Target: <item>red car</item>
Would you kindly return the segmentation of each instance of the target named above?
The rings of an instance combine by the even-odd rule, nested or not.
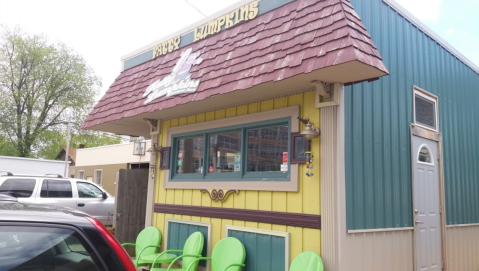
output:
[[[73,209],[52,206],[22,203],[17,202],[17,198],[0,194],[0,271],[108,271],[136,271],[135,267],[129,256],[117,240],[99,221],[84,213]]]

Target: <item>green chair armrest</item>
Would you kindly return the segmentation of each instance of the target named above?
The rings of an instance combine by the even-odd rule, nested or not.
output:
[[[200,261],[201,260],[211,260],[211,257],[200,257],[196,259],[187,267],[187,269],[185,270],[189,271],[191,266],[196,262]],[[171,266],[170,264],[170,267],[166,270],[168,271],[169,271],[169,270]]]
[[[120,245],[124,246],[128,245],[135,246],[137,245],[133,243],[132,243],[124,243]]]
[[[161,257],[163,255],[170,252],[181,252],[182,254],[183,250],[167,250],[165,251],[160,253],[154,260],[152,264],[153,267],[156,263],[157,259]]]
[[[224,268],[224,271],[228,271],[226,270],[229,269],[229,268],[235,266],[242,267],[246,266],[243,264],[233,264],[229,265],[225,270]]]
[[[167,271],[171,270],[170,269],[176,261],[183,257],[201,257],[201,255],[187,254],[183,254],[185,255],[181,255],[177,257],[172,261],[168,267]],[[188,265],[188,268],[191,266],[191,263],[189,267]],[[193,261],[192,265],[193,263],[194,263]],[[186,269],[188,270],[190,269],[188,269]]]
[[[147,248],[153,247],[160,248],[160,246],[154,245],[150,245],[145,247],[140,251],[139,255],[136,255],[136,258],[139,259],[140,259],[140,257],[144,250]]]

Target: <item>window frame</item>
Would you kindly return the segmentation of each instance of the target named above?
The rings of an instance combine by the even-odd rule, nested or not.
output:
[[[78,170],[78,179],[86,180],[85,179],[85,170]],[[83,173],[83,175],[82,177],[80,173]]]
[[[96,185],[102,186],[103,178],[103,169],[95,169],[94,172],[93,179],[93,183],[98,184]],[[97,172],[101,172],[101,176],[100,183],[97,183],[96,180],[97,176]]]
[[[434,160],[434,156],[432,152],[430,147],[426,144],[422,144],[419,148],[417,152],[416,158],[416,162],[419,164],[430,165],[434,166],[435,165]],[[432,162],[423,162],[419,160],[420,153],[422,149],[422,148],[426,148],[430,157],[431,161]]]
[[[192,180],[191,177],[178,178],[172,179],[172,172],[176,172],[176,160],[172,160],[177,154],[175,147],[173,143],[175,139],[200,134],[206,131],[212,132],[213,131],[226,132],[246,126],[250,129],[255,126],[260,128],[262,123],[277,123],[279,119],[282,121],[289,120],[288,149],[290,153],[290,147],[291,133],[295,132],[299,132],[299,122],[297,118],[300,114],[300,106],[292,106],[285,108],[227,118],[177,127],[170,127],[167,131],[167,145],[172,147],[170,155],[170,169],[164,171],[164,175],[165,181],[163,185],[164,189],[214,189],[220,187],[224,189],[256,190],[269,191],[286,191],[297,192],[299,188],[299,168],[298,164],[292,164],[288,160],[289,179],[271,177],[267,180],[260,178],[256,178],[252,179],[244,178],[240,180],[236,179],[230,179],[220,176],[216,179],[213,178]],[[246,147],[243,143],[242,150]],[[210,151],[206,148],[205,153]],[[243,150],[241,154],[246,154]],[[277,172],[281,174],[285,173]]]
[[[249,131],[272,127],[287,126],[288,132],[287,152],[290,153],[291,125],[291,119],[287,117],[285,118],[275,119],[266,121],[254,122],[247,124],[238,125],[212,129],[177,135],[173,135],[172,144],[173,142],[173,150],[170,156],[171,163],[170,180],[175,181],[189,180],[202,181],[232,180],[235,181],[250,181],[269,180],[290,181],[290,169],[285,174],[280,171],[268,172],[247,172],[247,159],[249,150],[248,145],[248,133]],[[241,154],[241,168],[240,172],[219,173],[209,173],[207,169],[209,162],[210,137],[216,135],[231,133],[239,131],[240,135],[241,146],[239,151]],[[194,138],[195,137],[204,137],[203,168],[203,172],[199,173],[192,173],[176,174],[178,163],[177,155],[179,146],[178,141],[182,139]],[[290,164],[288,160],[288,168]]]
[[[413,89],[413,121],[415,125],[425,129],[437,132],[439,132],[439,112],[438,97],[428,92],[427,91],[416,86],[414,86]],[[435,129],[419,123],[416,120],[416,95],[420,96],[420,97],[430,101],[434,103],[435,111],[435,122],[436,126]]]

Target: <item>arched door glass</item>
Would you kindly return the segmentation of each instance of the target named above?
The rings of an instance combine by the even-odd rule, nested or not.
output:
[[[427,145],[422,145],[420,149],[418,155],[418,162],[426,163],[431,164],[433,164],[433,161],[431,153]]]

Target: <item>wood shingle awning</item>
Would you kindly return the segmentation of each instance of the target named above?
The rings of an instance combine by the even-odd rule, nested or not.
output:
[[[389,74],[378,51],[361,20],[348,0],[329,0],[325,1],[297,0],[201,40],[122,72],[108,90],[83,123],[82,128],[124,134],[149,136],[148,126],[141,120],[145,118],[164,119],[191,114],[257,100],[286,94],[309,87],[312,80],[346,83],[358,82],[377,78]],[[191,48],[192,53],[198,53],[202,59],[201,63],[191,66],[191,80],[199,80],[199,85],[194,93],[165,96],[146,102],[145,90],[154,83],[170,74],[183,53]]]

